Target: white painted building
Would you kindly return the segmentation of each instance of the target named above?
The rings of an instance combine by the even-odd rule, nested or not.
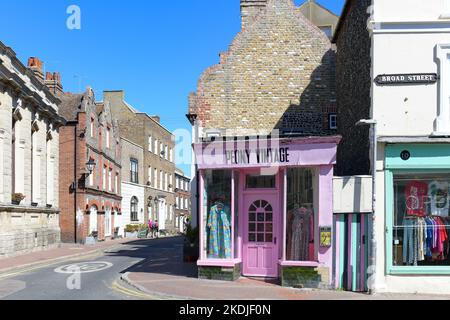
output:
[[[355,2],[347,1],[335,39],[338,50],[338,63],[346,60],[342,57],[354,47],[355,64],[361,65],[370,60],[371,82],[364,94],[371,97],[370,105],[359,104],[358,110],[367,108],[367,117],[377,121],[376,202],[375,222],[376,258],[375,274],[371,279],[371,287],[375,292],[436,293],[450,293],[450,241],[444,238],[450,234],[450,0],[372,0],[372,14],[368,21],[364,13],[371,2],[363,0],[367,8],[357,8]],[[357,42],[363,34],[363,25],[368,29],[366,42],[370,42],[371,50],[364,59],[359,57],[365,41]],[[343,131],[350,137],[357,135],[356,130],[349,128],[356,122],[346,124],[346,119],[340,119],[341,125],[349,126]],[[434,233],[432,223],[446,232],[441,237]],[[345,103],[338,104],[338,108],[352,108],[343,94]],[[337,69],[353,74],[343,62]],[[358,155],[350,146],[347,151]],[[360,29],[354,28],[356,24],[362,25]]]
[[[42,71],[42,64],[37,58],[30,58],[27,68],[18,60],[14,51],[0,42],[0,258],[6,256],[38,250],[58,245],[60,241],[58,184],[59,180],[59,127],[65,123],[58,113],[58,106],[61,101],[55,97],[46,85]]]
[[[124,138],[121,138],[122,158],[122,218],[120,228],[120,235],[123,235],[123,230],[127,225],[146,224],[144,212],[144,209],[147,204],[145,196],[144,173],[144,148]]]

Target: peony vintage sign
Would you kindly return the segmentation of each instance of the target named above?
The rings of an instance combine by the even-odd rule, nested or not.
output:
[[[375,78],[375,82],[381,86],[396,85],[404,85],[427,84],[435,84],[438,80],[438,75],[436,74],[387,74],[383,75],[380,75]]]
[[[193,144],[197,167],[200,169],[239,168],[257,168],[303,166],[315,166],[336,164],[336,153],[337,145],[340,141],[340,137],[333,136],[329,137],[317,137],[295,138],[266,140],[232,141]]]

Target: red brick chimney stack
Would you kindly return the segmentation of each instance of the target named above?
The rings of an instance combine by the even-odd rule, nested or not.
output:
[[[36,57],[30,57],[28,60],[28,68],[33,71],[34,75],[42,82],[44,82],[43,65],[42,61],[40,60]]]
[[[52,72],[47,72],[46,74],[45,83],[46,85],[50,90],[53,94],[63,94],[63,90],[60,73],[58,72],[50,73]]]

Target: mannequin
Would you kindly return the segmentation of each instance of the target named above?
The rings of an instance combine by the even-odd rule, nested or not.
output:
[[[207,225],[209,233],[208,258],[215,259],[231,259],[231,215],[229,207],[223,203],[224,197],[221,197],[216,200],[210,210]]]
[[[290,260],[295,261],[309,261],[309,245],[311,236],[311,232],[310,228],[312,221],[312,211],[302,207],[300,208],[297,203],[294,208],[291,227],[291,241],[290,256]]]

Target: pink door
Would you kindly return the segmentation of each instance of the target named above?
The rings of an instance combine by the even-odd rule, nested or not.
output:
[[[278,278],[278,226],[279,206],[277,193],[263,193],[256,195],[244,195],[244,226],[243,249],[243,275],[248,276]]]

